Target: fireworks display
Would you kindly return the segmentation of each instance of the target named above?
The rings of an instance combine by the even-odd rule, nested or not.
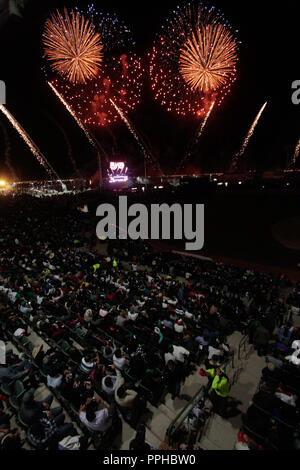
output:
[[[213,101],[205,117],[197,130],[196,134],[187,150],[183,159],[178,168],[179,169],[181,169],[186,162],[188,158],[192,155],[192,153],[200,138],[204,130],[210,115],[214,107],[215,103],[215,101]]]
[[[71,115],[78,125],[83,131],[85,135],[90,143],[98,152],[98,156],[100,159],[100,154],[104,155],[105,160],[108,160],[108,157],[105,151],[99,142],[95,137],[91,131],[84,125],[74,112],[72,108],[66,101],[63,97],[57,90],[54,86],[54,85],[49,82],[48,83],[48,84],[55,94],[59,99],[66,109]]]
[[[169,19],[156,40],[150,55],[150,76],[155,98],[168,110],[184,116],[205,117],[213,101],[219,106],[229,91],[236,75],[236,64],[238,59],[237,50],[237,43],[232,28],[220,12],[213,7],[209,8],[197,2],[185,4],[174,11],[173,18]]]
[[[37,159],[38,161],[44,168],[49,175],[55,178],[60,181],[59,177],[46,158],[41,152],[33,141],[30,137],[18,122],[8,110],[5,106],[0,104],[0,109],[2,112],[17,131],[24,141],[28,146],[32,153]]]
[[[243,155],[248,145],[249,141],[253,134],[259,120],[267,104],[267,102],[266,101],[255,118],[243,142],[241,148],[234,156],[232,162],[232,168],[236,168],[238,161],[239,157]]]
[[[66,145],[69,159],[72,165],[74,173],[78,175],[76,176],[81,176],[81,174],[77,167],[76,163],[73,157],[72,147],[70,141],[66,132],[62,125],[60,125],[58,121],[50,114],[46,113],[48,117],[51,121],[55,123],[55,124],[61,132],[64,138]]]
[[[295,164],[296,164],[297,161],[299,156],[300,150],[300,139],[299,139],[295,148],[295,150],[289,166],[290,167]]]
[[[71,82],[76,84],[85,83],[89,80],[96,77],[98,73],[102,58],[102,47],[100,34],[96,32],[93,24],[82,15],[77,12],[72,11],[70,17],[66,9],[64,9],[64,16],[58,11],[54,14],[46,22],[43,36],[44,50],[45,55],[51,63],[51,67],[61,75]]]
[[[194,90],[199,90],[204,93],[215,91],[226,84],[235,71],[235,64],[237,59],[236,50],[236,45],[231,33],[223,25],[217,24],[198,27],[196,33],[193,33],[181,50],[179,62],[180,62],[180,71],[187,84]]]
[[[48,84],[62,103],[65,107],[66,109],[71,115],[81,129],[82,129],[92,146],[96,148],[96,144],[94,140],[91,136],[89,132],[78,117],[76,115],[71,107],[62,96],[55,87],[54,85],[49,82],[48,83]]]
[[[3,132],[5,150],[4,154],[5,158],[4,162],[8,169],[9,169],[11,175],[14,179],[18,179],[14,168],[11,161],[11,146],[9,136],[6,127],[2,121],[0,119],[0,126]]]
[[[123,112],[112,99],[110,99],[112,104],[131,133],[137,142],[144,156],[146,162],[147,159],[151,161],[155,164],[160,172],[162,174],[161,169],[159,164],[157,160],[152,156],[150,152],[146,150],[146,147],[139,136],[136,130],[132,124],[129,120],[128,117],[125,116]]]
[[[119,115],[111,100],[123,110],[126,114],[135,108],[140,101],[142,85],[142,69],[141,62],[137,55],[133,52],[134,42],[126,25],[119,21],[116,16],[97,11],[92,4],[85,12],[79,12],[82,17],[89,18],[101,38],[102,50],[102,59],[101,66],[97,72],[97,76],[93,78],[86,84],[80,84],[56,77],[49,79],[55,87],[70,104],[74,112],[84,124],[93,127],[107,126],[119,119]],[[78,9],[75,14],[79,14]]]

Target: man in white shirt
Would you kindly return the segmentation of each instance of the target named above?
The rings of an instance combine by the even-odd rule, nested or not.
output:
[[[113,356],[113,363],[116,368],[120,370],[123,370],[127,368],[129,364],[129,361],[127,357],[122,355],[122,353],[120,349],[119,349],[117,350],[116,350],[114,355]]]
[[[181,363],[184,363],[186,358],[189,357],[190,353],[188,350],[181,346],[179,346],[173,345],[173,354],[176,360]]]
[[[101,384],[102,390],[110,396],[114,396],[114,392],[117,387],[119,382],[122,377],[121,373],[115,366],[111,365],[110,368],[114,370],[114,375],[106,375],[102,380]]]
[[[88,398],[86,404],[81,406],[79,410],[79,417],[81,421],[90,431],[97,432],[105,432],[111,427],[112,423],[112,411],[103,405],[100,399],[92,398]],[[99,409],[99,405],[103,407],[102,409]]]
[[[175,357],[170,350],[169,352],[165,353],[164,356],[165,364],[167,365],[169,361],[171,361],[175,362]]]
[[[134,321],[136,320],[138,316],[138,312],[135,312],[134,309],[130,309],[128,313],[128,320]]]
[[[62,374],[57,374],[54,376],[47,375],[47,386],[53,388],[53,389],[56,388],[60,387],[60,386],[62,383],[63,378]]]
[[[182,320],[178,320],[174,325],[174,329],[176,333],[181,334],[184,332],[184,325]]]

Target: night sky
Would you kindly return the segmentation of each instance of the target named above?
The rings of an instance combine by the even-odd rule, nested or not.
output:
[[[220,171],[228,169],[233,154],[239,147],[258,110],[267,99],[269,103],[245,155],[242,168],[267,170],[285,167],[300,136],[300,106],[293,105],[291,99],[291,83],[300,78],[298,53],[300,8],[295,1],[287,1],[280,4],[264,1],[238,2],[230,0],[218,0],[213,3],[239,32],[240,47],[237,79],[221,107],[212,115],[194,157],[190,160],[191,168],[203,171]],[[14,114],[61,176],[66,177],[73,175],[63,134],[57,125],[63,126],[69,137],[77,164],[89,174],[94,173],[96,166],[95,154],[83,134],[49,89],[42,71],[42,47],[41,36],[45,20],[56,8],[82,6],[92,2],[49,0],[29,0],[21,19],[11,15],[8,19],[0,6],[0,79],[5,81],[7,86],[7,108]],[[143,134],[166,172],[173,173],[197,127],[197,120],[168,113],[155,101],[151,91],[146,66],[144,89],[141,105],[130,115],[139,132]],[[93,1],[100,10],[114,12],[128,25],[137,44],[137,52],[144,57],[144,65],[148,65],[147,54],[165,19],[180,2],[172,0],[141,2],[136,7],[136,2],[111,0]],[[135,174],[142,173],[143,158],[136,143],[123,124],[119,122],[111,127],[109,131],[101,129],[95,132],[109,155],[125,159]],[[2,114],[0,119],[6,125],[11,145],[11,159],[20,179],[45,178],[45,173]],[[0,174],[8,174],[4,162],[4,138],[0,128]]]

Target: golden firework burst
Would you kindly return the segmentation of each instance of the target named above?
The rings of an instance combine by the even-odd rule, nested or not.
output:
[[[50,62],[53,69],[73,83],[85,83],[89,80],[96,77],[102,60],[102,47],[100,34],[95,31],[93,24],[78,12],[71,11],[71,16],[65,8],[64,11],[64,16],[58,11],[47,20],[45,24],[45,30],[43,36],[44,49],[45,55]]]
[[[211,24],[207,25],[201,25],[197,28],[196,32],[191,35],[182,48],[180,52],[179,65],[180,71],[186,83],[194,90],[199,90],[205,93],[215,91],[227,83],[234,75],[236,71],[235,66],[238,58],[236,43],[230,31],[223,24]]]

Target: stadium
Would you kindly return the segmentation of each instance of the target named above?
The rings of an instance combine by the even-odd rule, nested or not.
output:
[[[216,6],[195,0],[178,6],[171,0],[162,5],[154,1],[148,20],[128,4],[101,2],[7,0],[0,5],[0,41],[7,44],[1,61],[0,78],[6,89],[0,108],[0,450],[38,456],[38,451],[78,450],[82,457],[86,451],[97,451],[109,465],[197,463],[211,451],[290,451],[299,449],[300,339],[300,219],[299,118],[290,87],[295,77],[293,67],[277,71],[275,83],[269,85],[269,66],[279,52],[271,48],[278,26],[284,22],[279,13],[259,5],[260,19],[253,8],[246,20],[240,5],[218,1]],[[203,207],[203,242],[186,249],[187,233],[197,234],[197,208]],[[118,217],[96,229],[108,206],[117,209]],[[296,18],[295,6],[287,5],[285,12],[290,23]],[[294,30],[290,25],[282,42],[289,45]],[[248,25],[252,18],[257,30]]]

